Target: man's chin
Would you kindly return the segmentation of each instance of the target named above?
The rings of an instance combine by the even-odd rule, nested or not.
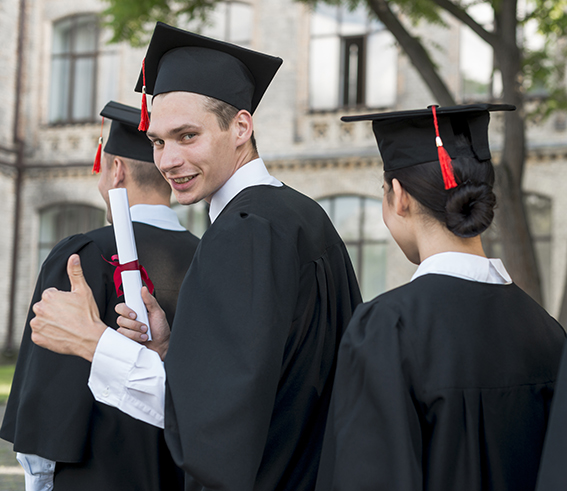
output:
[[[185,193],[181,192],[175,192],[175,189],[174,191],[174,195],[177,201],[182,205],[191,205],[197,203],[203,199],[203,197],[198,195]]]

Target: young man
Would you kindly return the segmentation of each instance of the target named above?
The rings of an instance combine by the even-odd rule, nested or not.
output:
[[[169,344],[167,326],[156,302],[144,291],[152,331],[161,356],[168,350],[164,370],[159,355],[109,329],[99,320],[75,257],[69,261],[72,292],[46,291],[36,309],[34,341],[50,349],[79,355],[93,362],[90,385],[97,398],[158,426],[165,424],[166,440],[176,462],[185,470],[186,489],[275,490],[310,490],[314,487],[333,377],[338,343],[356,305],[360,302],[360,293],[347,251],[325,212],[315,202],[270,177],[254,145],[252,115],[282,60],[158,23],[145,60],[145,91],[154,96],[148,135],[153,144],[156,165],[171,186],[179,202],[187,205],[204,199],[210,203],[211,227],[204,235],[183,284]],[[124,317],[119,324],[127,328],[140,328],[136,322]],[[143,391],[130,380],[142,377],[146,383]],[[61,319],[54,313],[58,310],[70,313]],[[109,360],[116,359],[116,370],[109,368]],[[135,330],[129,336],[143,340]]]
[[[90,365],[80,358],[56,355],[31,343],[29,321],[33,315],[31,309],[24,333],[12,390],[0,434],[2,438],[11,441],[26,472],[26,490],[33,490],[74,490],[116,490],[132,489],[150,491],[183,489],[182,473],[173,463],[163,438],[163,431],[126,415],[114,408],[95,402],[87,386]],[[199,240],[181,226],[174,211],[169,208],[171,189],[154,166],[151,143],[137,128],[141,111],[111,101],[100,114],[113,121],[105,148],[98,188],[108,207],[108,219],[111,223],[108,193],[111,188],[127,188],[140,262],[147,270],[155,288],[155,294],[171,323],[179,289]],[[80,256],[100,314],[106,325],[117,328],[115,306],[120,302],[113,281],[114,267],[106,262],[117,252],[113,230],[111,226],[66,238],[55,247],[43,265],[31,305],[40,299],[41,292],[49,286],[67,290],[69,283],[66,272],[67,257],[75,252]]]

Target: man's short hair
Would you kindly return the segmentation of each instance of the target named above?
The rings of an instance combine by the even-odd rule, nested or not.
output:
[[[205,100],[204,105],[206,110],[214,114],[217,118],[219,126],[222,131],[227,131],[229,128],[232,121],[238,113],[239,109],[225,102],[205,95]],[[250,139],[254,151],[258,153],[256,141],[253,132]]]
[[[106,165],[109,165],[113,162],[114,158],[119,158],[126,162],[130,169],[133,181],[136,185],[140,187],[154,190],[163,195],[171,195],[171,188],[168,182],[163,176],[154,163],[118,156],[106,153],[108,160],[106,160]]]

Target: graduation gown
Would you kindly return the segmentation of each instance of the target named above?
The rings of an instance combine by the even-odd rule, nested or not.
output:
[[[516,285],[486,284],[438,274],[428,274],[360,306],[355,313],[340,347],[336,379],[317,484],[317,491],[346,490],[460,490],[522,491],[534,489],[546,425],[564,338],[562,327]]]
[[[168,353],[165,360],[166,385],[165,426],[167,443],[177,464],[186,470],[186,490],[210,489],[238,491],[311,490],[314,486],[333,379],[339,341],[355,307],[362,299],[345,246],[322,208],[312,200],[287,187],[259,185],[243,189],[226,207],[203,236],[181,290]]]
[[[172,461],[161,430],[132,418],[111,407],[95,401],[87,385],[91,364],[80,357],[55,354],[32,343],[29,322],[34,316],[30,307],[21,345],[11,392],[0,432],[0,437],[14,443],[14,450],[23,453],[34,454],[57,462],[54,479],[54,491],[124,490],[149,491],[183,489],[180,473]],[[106,262],[116,251],[113,229],[109,226],[67,238],[56,245],[42,266],[31,305],[40,300],[44,289],[51,287],[69,291],[70,286],[66,271],[67,258],[75,252],[80,255],[85,277],[92,290],[103,322],[116,329],[115,305],[123,301],[123,297],[117,298],[113,281],[114,267]],[[155,287],[155,295],[172,323],[179,289],[198,243],[198,238],[187,231],[170,231],[142,223],[133,222],[140,264],[145,267]]]
[[[563,491],[567,489],[567,371],[567,343],[564,350],[555,388],[554,396],[551,408],[550,417],[547,429],[537,482],[536,491]]]

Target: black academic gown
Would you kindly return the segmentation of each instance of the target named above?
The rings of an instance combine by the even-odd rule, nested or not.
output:
[[[546,425],[565,334],[558,323],[517,286],[480,283],[442,275],[428,274],[360,306],[356,311],[341,344],[335,384],[317,484],[317,491],[363,491],[396,490],[521,491],[534,489]]]
[[[55,354],[32,343],[29,322],[34,315],[30,307],[21,345],[11,392],[0,433],[0,437],[14,443],[14,451],[37,455],[57,462],[54,479],[54,491],[122,491],[127,490],[146,491],[183,489],[182,474],[173,463],[160,429],[134,419],[109,406],[96,402],[87,385],[91,364],[80,357]],[[69,291],[70,286],[66,271],[67,258],[74,253],[79,253],[85,277],[92,290],[103,322],[117,329],[115,307],[124,297],[117,298],[113,281],[114,267],[106,263],[116,251],[113,227],[107,227],[84,234],[76,235],[63,240],[52,251],[42,266],[31,305],[40,300],[44,289],[51,287]],[[179,289],[199,241],[188,231],[170,231],[135,222],[133,223],[140,263],[146,268],[155,287],[155,295],[172,323]]]
[[[536,491],[563,491],[567,490],[567,343],[564,350],[555,388],[554,396],[551,408],[550,417],[547,429],[536,487]]]
[[[346,249],[325,212],[312,200],[289,188],[262,185],[245,189],[233,199],[203,236],[180,292],[180,298],[165,365],[167,376],[165,424],[167,442],[176,462],[186,470],[186,490],[208,489],[238,491],[312,490],[315,482],[339,341],[354,308],[360,301],[360,293]]]

